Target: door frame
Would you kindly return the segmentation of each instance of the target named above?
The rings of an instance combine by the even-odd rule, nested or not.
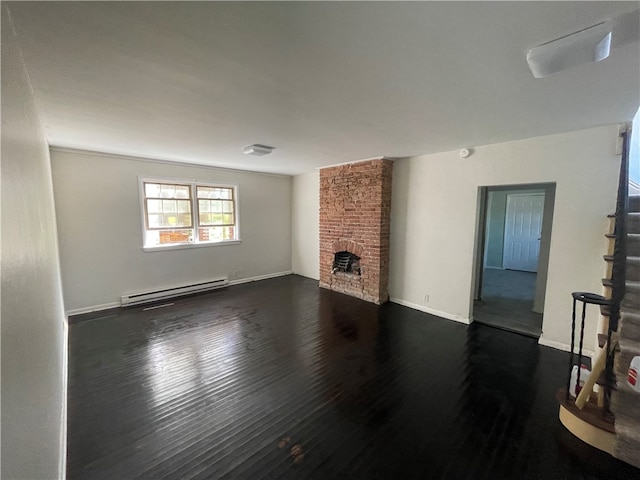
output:
[[[474,258],[472,266],[472,282],[470,294],[470,321],[473,322],[473,315],[474,301],[482,299],[482,279],[485,266],[485,256],[487,228],[487,218],[489,198],[489,192],[494,191],[517,190],[544,190],[545,197],[537,275],[533,311],[544,315],[544,311],[550,247],[552,235],[552,225],[554,212],[556,184],[554,181],[547,183],[523,184],[488,185],[478,187],[475,236],[474,243]]]

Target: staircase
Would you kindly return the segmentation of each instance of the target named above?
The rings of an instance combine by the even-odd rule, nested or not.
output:
[[[616,437],[613,455],[618,458],[640,468],[640,393],[630,388],[627,382],[629,367],[632,358],[640,355],[640,196],[631,196],[629,200],[629,212],[627,218],[627,235],[626,292],[620,307],[620,318],[618,328],[618,349],[615,355],[614,366],[616,385],[612,391],[610,408],[615,417],[615,429]]]
[[[601,315],[600,332],[598,336],[599,352],[586,381],[580,378],[580,368],[576,377],[567,377],[566,388],[558,390],[557,397],[560,404],[559,418],[563,425],[581,440],[640,469],[640,392],[633,389],[628,382],[630,364],[633,358],[640,355],[640,195],[629,195],[629,140],[631,131],[621,133],[623,145],[616,209],[616,213],[608,216],[611,221],[609,233],[605,235],[609,240],[608,254],[603,257],[607,263],[607,272],[603,282],[604,290],[603,295],[584,292],[573,292],[573,304],[571,349],[568,374],[584,361],[583,344],[587,306],[599,306]],[[577,397],[569,393],[579,389]]]

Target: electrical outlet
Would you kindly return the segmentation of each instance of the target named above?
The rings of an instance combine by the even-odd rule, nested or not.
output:
[[[239,276],[239,269],[238,271],[237,269],[232,271],[232,278],[237,279]]]
[[[429,294],[425,294],[424,297],[424,301],[425,303],[429,303],[430,299],[430,298]]]

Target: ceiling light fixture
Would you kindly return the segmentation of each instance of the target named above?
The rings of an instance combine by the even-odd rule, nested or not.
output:
[[[612,27],[611,22],[602,22],[600,23],[530,49],[526,56],[529,67],[535,78],[541,78],[567,69],[582,64],[601,61],[610,55]]]
[[[270,154],[274,149],[274,147],[264,145],[256,144],[245,146],[242,150],[243,154],[258,156],[262,156]]]

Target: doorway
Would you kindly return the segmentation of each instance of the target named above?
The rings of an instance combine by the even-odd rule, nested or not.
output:
[[[537,338],[541,336],[554,199],[555,195],[555,184],[529,184],[480,187],[478,217],[475,285],[472,312],[473,321]]]

